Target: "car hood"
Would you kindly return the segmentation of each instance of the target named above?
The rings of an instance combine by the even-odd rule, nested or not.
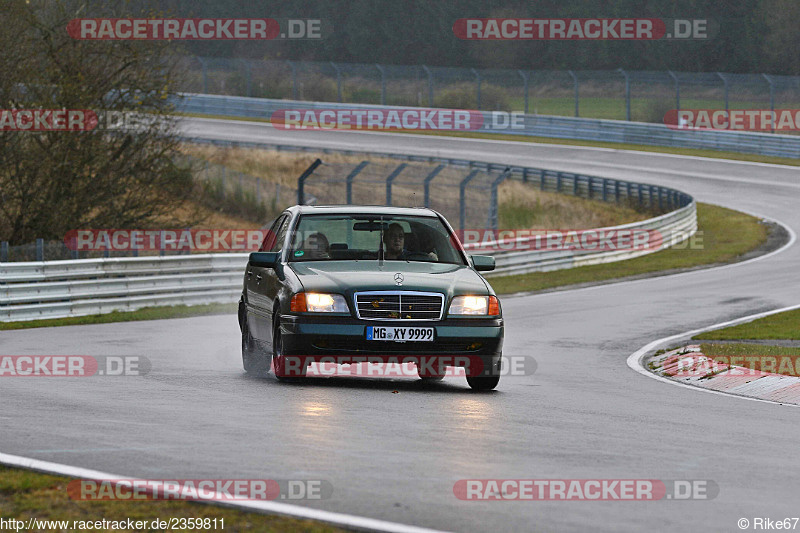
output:
[[[490,290],[482,277],[472,269],[466,266],[441,263],[385,261],[381,267],[378,261],[315,261],[311,262],[294,262],[289,265],[297,275],[305,290],[311,292],[326,292],[344,294],[350,298],[355,291],[403,290],[408,291],[437,292],[446,294],[449,300],[452,296],[462,294],[490,294]],[[395,277],[398,273],[402,274],[403,280],[401,285],[396,284]]]

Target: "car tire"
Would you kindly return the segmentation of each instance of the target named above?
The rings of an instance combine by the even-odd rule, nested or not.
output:
[[[278,317],[275,321],[273,332],[273,350],[272,357],[273,369],[275,376],[279,381],[286,382],[295,382],[306,375],[306,367],[303,368],[300,376],[287,376],[286,365],[286,356],[283,352],[283,336],[280,327],[280,318]]]
[[[246,318],[242,323],[242,357],[244,370],[249,374],[259,377],[265,376],[269,370],[271,360],[271,356],[264,351],[249,331],[249,327]]]
[[[497,387],[499,382],[500,376],[481,376],[471,377],[467,376],[467,381],[470,387],[474,390],[491,390]]]

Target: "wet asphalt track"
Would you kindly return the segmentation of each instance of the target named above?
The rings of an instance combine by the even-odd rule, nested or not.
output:
[[[756,312],[800,303],[800,251],[794,246],[770,258],[733,267],[541,295],[503,298],[506,325],[505,355],[534,355],[539,367],[533,376],[504,378],[495,393],[472,393],[463,378],[452,378],[425,390],[414,380],[366,380],[335,378],[295,385],[246,377],[242,372],[236,316],[211,317],[1,332],[0,355],[63,354],[147,356],[153,371],[143,377],[45,378],[3,378],[0,382],[0,452],[144,478],[253,478],[330,480],[334,487],[333,498],[300,505],[446,530],[489,531],[736,531],[739,517],[797,517],[797,452],[800,435],[799,410],[675,387],[635,373],[624,364],[628,355],[653,339]],[[264,124],[190,119],[183,127],[194,136],[442,155],[564,170],[673,186],[706,201],[776,218],[797,232],[800,228],[800,169],[612,150],[388,134],[277,131]],[[708,479],[719,485],[719,497],[709,501],[603,502],[463,502],[453,497],[453,483],[466,478],[585,479],[589,478]]]

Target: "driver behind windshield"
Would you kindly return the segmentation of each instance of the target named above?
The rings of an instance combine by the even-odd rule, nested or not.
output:
[[[384,241],[385,249],[384,258],[388,260],[396,260],[405,259],[406,252],[404,249],[404,245],[405,233],[403,227],[398,223],[391,223],[384,234]]]

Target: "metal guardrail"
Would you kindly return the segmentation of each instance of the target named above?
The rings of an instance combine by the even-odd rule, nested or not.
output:
[[[484,117],[484,125],[477,131],[518,135],[672,147],[716,150],[795,158],[800,158],[800,136],[731,131],[704,131],[672,129],[663,124],[539,115],[525,115],[523,129],[491,129],[491,111],[481,111]],[[181,101],[175,101],[178,112],[269,119],[275,111],[286,109],[401,109],[391,106],[378,106],[363,104],[347,104],[327,102],[314,102],[211,95],[186,93]]]
[[[0,321],[30,320],[105,313],[117,310],[135,310],[143,307],[165,305],[221,303],[236,302],[241,291],[243,270],[249,254],[211,254],[182,256],[114,258],[0,264]]]
[[[248,254],[232,253],[176,256],[109,258],[79,260],[0,263],[0,321],[30,320],[95,314],[162,305],[232,303],[238,300],[242,284],[242,277]],[[671,188],[542,169],[514,167],[483,162],[435,158],[420,158],[488,169],[503,169],[509,176],[546,190],[609,201],[631,200],[653,207],[678,207],[673,211],[651,219],[607,229],[643,229],[659,231],[665,238],[661,247],[641,250],[614,250],[599,252],[588,250],[543,250],[501,251],[494,254],[497,266],[492,276],[561,269],[626,259],[655,251],[689,237],[697,230],[696,205],[691,196]],[[399,154],[383,154],[395,157],[417,157]]]

